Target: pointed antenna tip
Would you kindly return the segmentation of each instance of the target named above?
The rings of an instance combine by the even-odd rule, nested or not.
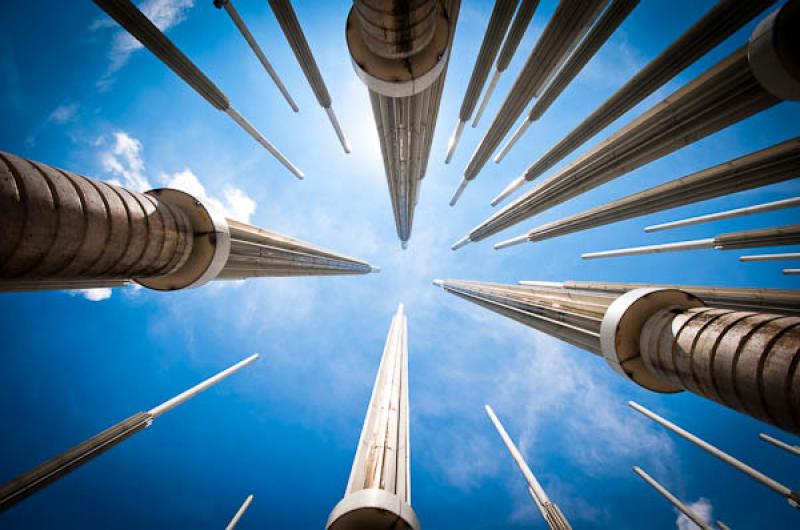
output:
[[[434,279],[432,282],[433,285],[444,288],[444,281],[440,279]]]
[[[370,265],[370,272],[373,273],[377,273],[381,272],[381,268],[378,266]]]
[[[408,248],[408,241],[401,241],[401,247],[404,251],[405,250]]]
[[[466,188],[469,182],[468,178],[462,178],[462,179],[455,191],[449,203],[451,207],[455,205]]]
[[[455,251],[465,246],[471,242],[470,236],[466,235],[451,246],[451,250]]]

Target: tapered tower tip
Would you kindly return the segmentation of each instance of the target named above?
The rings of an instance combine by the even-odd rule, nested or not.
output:
[[[401,247],[404,251],[405,250],[408,248],[408,241],[401,241]]]
[[[520,188],[526,181],[523,175],[514,180],[493,199],[490,204],[494,207],[504,200]]]
[[[370,272],[373,273],[377,273],[381,272],[381,268],[378,266],[370,265]]]
[[[467,235],[462,238],[456,242],[451,246],[451,250],[455,251],[465,246],[471,242],[469,235]]]
[[[493,246],[494,249],[497,250],[503,249],[512,246],[526,242],[528,239],[527,233],[498,243]]]
[[[444,281],[440,279],[434,279],[432,283],[433,283],[433,285],[440,287],[444,287]]]
[[[455,191],[449,203],[451,207],[456,204],[466,188],[469,182],[469,180],[463,177]]]

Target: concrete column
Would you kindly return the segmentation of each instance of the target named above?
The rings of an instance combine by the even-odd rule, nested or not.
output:
[[[800,357],[798,350],[800,343],[800,318],[766,313],[755,313],[702,307],[698,308],[664,308],[652,315],[643,326],[639,342],[642,359],[649,370],[663,379],[685,389],[791,432],[800,433],[800,372],[795,369]]]
[[[399,530],[419,530],[420,524],[411,505],[409,425],[408,371],[407,322],[401,303],[392,321],[379,367],[344,498],[334,507],[328,518],[326,528],[330,530],[356,530],[384,528]]]
[[[331,251],[297,239],[226,218],[193,196],[175,189],[157,189],[139,193],[0,152],[0,224],[7,233],[0,240],[0,291],[118,287],[132,280],[151,289],[167,291],[201,286],[212,280],[237,279],[265,276],[363,274],[380,270],[365,261]]]
[[[40,281],[83,284],[87,280],[107,280],[167,276],[179,270],[187,263],[194,249],[194,233],[189,216],[179,207],[153,194],[138,193],[5,153],[0,153],[0,207],[4,236],[0,241],[0,284],[5,285],[21,282]]]
[[[549,283],[520,286],[450,280],[436,280],[436,284],[454,294],[603,357],[612,369],[623,377],[649,390],[662,393],[690,391],[793,433],[800,433],[800,365],[800,316],[720,308],[680,289],[651,286],[628,289],[632,284],[601,284],[599,289],[575,289]],[[746,295],[742,292],[699,288],[697,294],[707,293],[736,307]],[[770,304],[763,292],[755,293],[753,305]],[[791,302],[791,297],[783,299],[779,295],[777,305]]]

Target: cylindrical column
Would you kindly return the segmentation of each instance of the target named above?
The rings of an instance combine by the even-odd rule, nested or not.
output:
[[[712,527],[698,514],[674,495],[662,485],[640,468],[634,465],[633,471],[652,487],[672,504],[677,509],[685,515],[696,525],[703,530],[712,530]]]
[[[178,207],[153,195],[139,193],[5,153],[0,153],[0,217],[4,235],[0,240],[0,290],[20,282],[42,281],[57,282],[67,285],[72,282],[83,288],[89,280],[104,281],[119,279],[157,277],[171,274],[182,268],[190,257],[194,246],[194,233],[190,218]]]
[[[651,372],[676,385],[794,433],[800,433],[800,372],[797,368],[800,361],[800,318],[766,313],[757,313],[702,307],[698,308],[664,308],[649,317],[642,330],[639,342],[641,355],[645,365]]]
[[[251,493],[245,500],[229,523],[224,530],[234,530],[236,526],[252,502],[254,497]]]

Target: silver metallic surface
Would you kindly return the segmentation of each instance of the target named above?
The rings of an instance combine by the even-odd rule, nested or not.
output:
[[[225,108],[225,112],[253,138],[273,155],[285,167],[301,181],[304,177],[304,173],[292,163],[265,137],[231,106]]]
[[[800,206],[800,196],[791,198],[734,209],[684,219],[645,227],[645,232],[652,232],[699,224],[760,213]]]
[[[702,517],[681,501],[662,485],[640,468],[634,465],[633,471],[652,487],[672,504],[677,509],[685,515],[698,527],[703,530],[712,530],[712,528]]]
[[[361,433],[344,497],[333,509],[329,516],[326,528],[330,530],[359,530],[369,528],[386,528],[419,530],[420,524],[411,506],[410,469],[407,320],[401,303],[392,320]]]
[[[785,260],[800,259],[800,253],[779,253],[775,254],[764,254],[756,255],[740,256],[739,261],[744,262],[764,261]]]
[[[234,516],[225,528],[225,530],[234,530],[236,526],[252,502],[254,497],[252,494],[249,494]]]
[[[702,439],[675,424],[633,401],[629,401],[628,405],[638,412],[692,443],[741,472],[785,498],[793,507],[798,508],[796,503],[800,498],[797,493],[746,464]]]
[[[495,414],[492,408],[487,404],[485,410],[490,419],[527,483],[530,495],[551,530],[571,530],[571,526],[561,512],[557,505],[551,501],[527,464],[519,450],[513,442],[500,421]]]
[[[299,108],[286,88],[279,76],[270,63],[263,52],[252,34],[236,10],[232,0],[224,0],[222,6],[230,17],[255,54],[267,73],[273,81],[294,112],[299,112]]]
[[[766,434],[760,432],[759,436],[762,440],[786,451],[797,456],[800,456],[800,445],[791,445]]]

